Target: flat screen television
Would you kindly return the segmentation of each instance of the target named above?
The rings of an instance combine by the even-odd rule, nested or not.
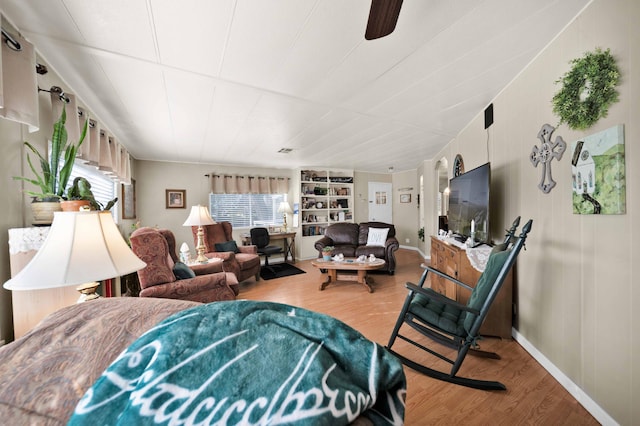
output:
[[[491,173],[490,162],[476,168],[451,179],[449,183],[449,195],[448,228],[458,240],[464,241],[471,235],[471,221],[474,220],[475,240],[479,243],[490,243],[489,220],[490,192]]]

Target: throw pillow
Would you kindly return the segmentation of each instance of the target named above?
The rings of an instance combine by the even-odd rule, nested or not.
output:
[[[173,268],[173,272],[177,279],[179,280],[193,278],[195,277],[195,273],[185,264],[181,262],[176,262]]]
[[[370,228],[368,233],[367,246],[385,246],[386,241],[389,230],[389,228]]]
[[[233,240],[222,243],[215,243],[215,248],[216,252],[231,252],[238,253],[239,251],[237,245],[237,243]]]

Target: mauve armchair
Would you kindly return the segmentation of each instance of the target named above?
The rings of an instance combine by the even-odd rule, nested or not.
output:
[[[260,278],[260,272],[261,264],[256,245],[238,246],[233,239],[232,234],[232,226],[230,222],[223,221],[212,225],[205,225],[202,227],[204,232],[205,256],[211,258],[215,257],[223,259],[223,266],[225,271],[231,271],[235,273],[239,283],[253,276],[257,282]],[[193,226],[192,231],[194,241],[197,245],[197,233],[198,227]]]
[[[160,231],[153,228],[146,227],[138,229],[132,233],[130,239],[133,252],[148,265],[137,272],[141,289],[139,297],[148,297],[167,298],[194,301],[204,303],[225,300],[235,300],[236,295],[229,285],[238,285],[237,277],[231,272],[219,272],[211,274],[195,276],[191,278],[177,279],[174,269],[175,264],[170,254],[168,243]]]
[[[205,275],[221,272],[230,272],[237,276],[236,272],[240,271],[240,266],[235,256],[224,256],[221,262],[216,262],[200,264],[199,263],[188,265],[190,269],[194,272],[196,276]],[[179,257],[177,256],[175,235],[169,229],[157,229],[164,236],[169,248],[169,253],[174,263],[179,261]],[[235,284],[229,285],[236,295],[236,297],[239,293],[239,284]]]

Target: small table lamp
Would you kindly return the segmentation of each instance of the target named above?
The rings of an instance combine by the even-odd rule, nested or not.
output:
[[[287,201],[283,201],[279,203],[278,211],[279,213],[283,213],[283,226],[284,232],[287,232],[287,214],[289,214],[293,213],[293,212],[290,205]]]
[[[108,211],[80,211],[76,212],[55,212],[53,222],[47,238],[32,260],[13,278],[4,283],[3,288],[10,290],[32,290],[53,288],[83,284],[77,288],[82,294],[81,301],[99,297],[94,293],[99,281],[125,275],[143,268],[147,265],[133,253],[125,241]]]
[[[208,258],[204,255],[206,248],[204,242],[204,231],[202,227],[204,225],[212,225],[217,223],[212,218],[207,207],[202,205],[192,206],[190,214],[186,221],[183,224],[183,226],[198,226],[196,252],[197,250],[197,257],[196,261],[200,263],[208,263]]]

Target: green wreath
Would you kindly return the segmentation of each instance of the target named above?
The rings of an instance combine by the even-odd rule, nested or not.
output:
[[[562,83],[562,89],[553,96],[553,113],[560,117],[559,125],[565,123],[573,130],[583,130],[590,127],[601,118],[607,116],[609,106],[618,100],[618,93],[615,87],[618,85],[620,76],[615,60],[608,49],[603,52],[599,47],[593,52],[588,52],[581,58],[572,60],[573,66],[571,70],[554,83]]]

